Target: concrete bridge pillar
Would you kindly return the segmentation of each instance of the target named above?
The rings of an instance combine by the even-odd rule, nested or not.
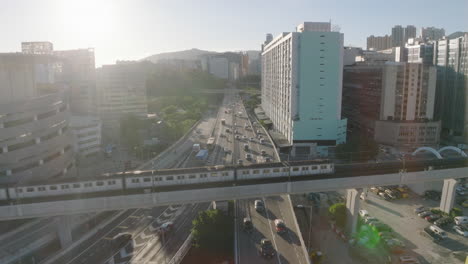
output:
[[[65,216],[61,216],[57,217],[58,221],[57,227],[57,231],[59,239],[62,249],[63,249],[69,246],[72,242],[72,216],[68,215],[63,215]]]
[[[457,181],[454,179],[445,179],[444,182],[441,196],[440,209],[442,211],[448,213],[452,210],[456,196],[456,189]]]
[[[360,201],[359,197],[361,192],[362,192],[362,189],[348,189],[347,192],[346,202],[347,212],[347,230],[349,234],[356,232],[357,224],[358,220],[359,206]]]

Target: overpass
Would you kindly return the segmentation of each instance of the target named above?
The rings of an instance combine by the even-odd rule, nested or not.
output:
[[[261,197],[288,194],[329,191],[341,189],[347,189],[366,188],[372,186],[399,185],[433,181],[444,181],[444,185],[441,202],[441,211],[450,211],[454,204],[456,179],[467,177],[467,167],[407,172],[374,174],[365,176],[357,174],[353,175],[338,175],[334,174],[322,175],[308,175],[289,177],[256,179],[247,181],[210,183],[179,186],[175,186],[170,190],[158,192],[120,195],[106,194],[100,197],[81,199],[59,199],[51,201],[37,202],[25,204],[13,204],[0,206],[0,220],[6,220],[63,215],[79,214],[100,211],[150,207],[199,202],[204,202]]]

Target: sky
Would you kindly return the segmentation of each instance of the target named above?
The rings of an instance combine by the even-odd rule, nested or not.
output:
[[[218,51],[259,50],[267,32],[275,36],[280,33],[294,31],[296,26],[304,21],[330,21],[340,27],[345,39],[345,45],[365,47],[367,36],[390,34],[394,25],[415,25],[418,29],[429,26],[442,27],[449,34],[456,31],[468,31],[468,0],[448,0],[447,4],[439,0],[329,0],[323,1],[309,0],[186,0],[0,0],[0,52],[20,52],[22,41],[51,41],[55,50],[86,48],[90,47],[95,49],[96,65],[111,64],[118,60],[134,60],[158,53],[197,48],[205,50]]]

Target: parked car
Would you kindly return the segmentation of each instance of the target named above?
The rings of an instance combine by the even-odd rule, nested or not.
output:
[[[260,254],[264,257],[268,258],[272,258],[275,254],[275,252],[272,244],[270,240],[263,238],[265,239],[262,239],[260,244],[261,244]]]
[[[430,215],[433,213],[430,211],[425,211],[421,212],[417,215],[420,216],[421,218],[425,218],[425,217]]]
[[[455,225],[454,227],[453,225],[453,229],[456,233],[465,237],[468,237],[468,229],[462,226]]]
[[[440,218],[441,218],[441,216],[436,214],[432,214],[427,216],[426,215],[425,220],[427,220],[427,221],[432,223],[434,222]]]
[[[402,264],[420,264],[420,261],[416,258],[412,256],[408,256],[407,255],[403,256],[400,256],[399,259],[399,263]]]
[[[456,216],[455,218],[454,216],[454,221],[456,225],[468,224],[468,216]]]
[[[443,217],[439,219],[434,222],[434,225],[441,227],[446,226],[444,225],[450,224],[453,220],[449,217]]]
[[[442,238],[444,239],[448,237],[446,232],[441,228],[435,225],[431,225],[430,227],[429,225],[429,229],[433,232],[438,235]]]
[[[429,227],[425,227],[421,233],[421,235],[428,237],[434,241],[434,242],[438,243],[442,241],[443,239],[442,237],[432,231]]]
[[[367,216],[369,216],[369,212],[366,210],[359,210],[359,215],[363,218]]]
[[[414,211],[417,215],[418,214],[424,211],[428,211],[429,209],[423,206],[421,206],[416,208],[415,207]]]
[[[456,192],[458,195],[462,195],[462,196],[466,194],[466,192],[465,188],[461,186],[457,186],[456,188]]]
[[[242,165],[243,164],[243,160],[241,159],[239,159],[238,162],[239,165]]]

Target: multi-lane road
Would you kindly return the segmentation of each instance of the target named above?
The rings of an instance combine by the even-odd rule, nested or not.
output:
[[[266,211],[261,213],[254,210],[254,199],[240,200],[236,201],[236,249],[235,256],[237,263],[265,263],[273,261],[267,260],[260,256],[260,242],[262,238],[267,238],[272,242],[276,252],[273,262],[280,263],[308,263],[301,244],[293,211],[288,195],[283,196],[269,197],[258,197],[264,201]],[[235,163],[242,159],[243,164],[260,163],[265,162],[266,156],[272,161],[278,161],[278,156],[274,149],[273,145],[262,126],[251,121],[240,98],[235,91],[235,101],[232,105],[232,119],[231,123],[226,119],[227,126],[232,126],[232,130],[239,132],[232,135],[231,139],[233,143],[233,154],[232,158]],[[275,232],[274,219],[282,219],[285,223],[287,227],[287,231],[281,235]],[[247,233],[243,231],[243,219],[247,217],[251,219],[254,229],[253,233]],[[260,137],[264,138],[264,143],[260,144]],[[251,160],[246,159],[247,154],[252,156]],[[248,149],[243,148],[245,144],[249,145]],[[235,139],[235,135],[239,135],[240,139]],[[263,149],[266,155],[261,155]]]

